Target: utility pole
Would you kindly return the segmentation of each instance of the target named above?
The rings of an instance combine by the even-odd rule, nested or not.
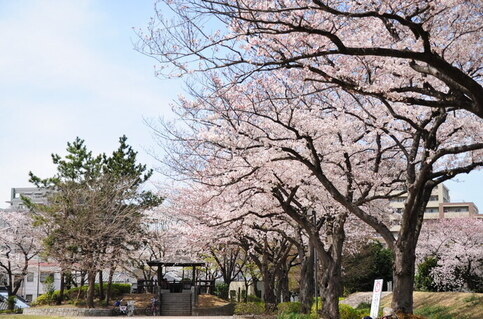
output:
[[[41,257],[37,256],[37,267],[38,265],[37,270],[37,294],[36,298],[38,298],[39,294],[40,278],[40,258]]]
[[[317,265],[317,251],[314,244],[313,244],[314,248],[314,286],[315,306],[316,314],[318,317],[318,289],[317,270],[318,266]],[[316,218],[316,214],[315,210],[312,210],[313,216],[313,220],[314,230],[318,229],[317,228]]]

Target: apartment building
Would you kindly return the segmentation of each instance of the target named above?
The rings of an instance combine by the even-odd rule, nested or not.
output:
[[[11,188],[11,196],[10,201],[7,201],[7,203],[10,203],[10,209],[24,209],[26,208],[22,200],[22,197],[26,197],[30,199],[33,203],[38,204],[43,204],[47,203],[48,190],[46,188],[28,187],[23,188]]]
[[[444,184],[440,184],[433,189],[430,199],[425,210],[424,219],[430,220],[430,219],[453,218],[472,217],[479,218],[483,217],[483,215],[480,215],[477,206],[472,202],[451,202],[448,188]],[[406,194],[392,199],[390,201],[391,207],[397,211],[401,211],[407,198]]]
[[[483,218],[483,214],[479,214],[478,208],[476,206],[473,202],[451,202],[449,190],[444,184],[439,184],[433,189],[428,203],[425,209],[424,220],[434,220],[446,218]],[[408,195],[403,195],[390,200],[390,206],[397,212],[401,212]],[[395,219],[391,228],[391,231],[395,234],[399,231],[400,227]]]
[[[55,290],[59,290],[61,279],[60,268],[58,264],[46,261],[38,257],[34,257],[29,263],[27,275],[23,278],[22,284],[17,294],[22,297],[27,301],[30,302],[34,300],[39,296],[45,293],[48,288],[47,281],[50,276],[53,280],[52,285]]]

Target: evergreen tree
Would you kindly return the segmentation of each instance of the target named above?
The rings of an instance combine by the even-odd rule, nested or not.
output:
[[[70,271],[77,267],[88,274],[87,307],[94,307],[94,286],[96,273],[106,267],[113,268],[119,261],[120,256],[135,246],[143,231],[141,223],[142,211],[161,204],[161,198],[150,192],[141,190],[142,184],[152,176],[152,170],[147,170],[146,165],[137,164],[137,153],[126,143],[127,138],[123,135],[119,140],[120,146],[109,156],[102,154],[95,156],[88,150],[82,139],[76,138],[74,142],[67,144],[67,155],[63,157],[56,154],[51,155],[53,162],[57,167],[57,172],[53,177],[42,179],[30,172],[30,181],[39,187],[46,187],[51,190],[47,205],[36,205],[25,199],[26,203],[37,215],[37,224],[44,229],[46,235],[44,242],[48,255],[57,260],[64,271]]]

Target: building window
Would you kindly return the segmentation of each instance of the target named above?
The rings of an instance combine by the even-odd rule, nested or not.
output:
[[[438,201],[439,199],[438,195],[432,195],[431,197],[430,195],[429,201]]]
[[[437,208],[427,208],[425,211],[425,213],[438,213],[439,211],[439,209]]]
[[[25,300],[30,303],[30,301],[31,303],[33,299],[33,295],[32,294],[28,294],[25,296]]]
[[[468,212],[468,208],[466,207],[459,207],[455,206],[457,207],[444,207],[444,211],[445,213],[460,212]]]
[[[34,273],[30,272],[27,274],[27,282],[33,282],[34,280]]]
[[[40,274],[40,282],[44,283],[45,281],[46,283],[47,278],[51,277],[53,281],[54,277],[54,273],[42,272]]]

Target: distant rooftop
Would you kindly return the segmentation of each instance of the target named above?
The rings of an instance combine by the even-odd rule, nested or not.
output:
[[[205,262],[199,260],[195,260],[188,258],[190,257],[179,256],[181,257],[176,257],[164,259],[160,259],[152,261],[148,261],[147,264],[150,266],[160,266],[173,267],[180,266],[178,267],[200,266],[205,266]]]

